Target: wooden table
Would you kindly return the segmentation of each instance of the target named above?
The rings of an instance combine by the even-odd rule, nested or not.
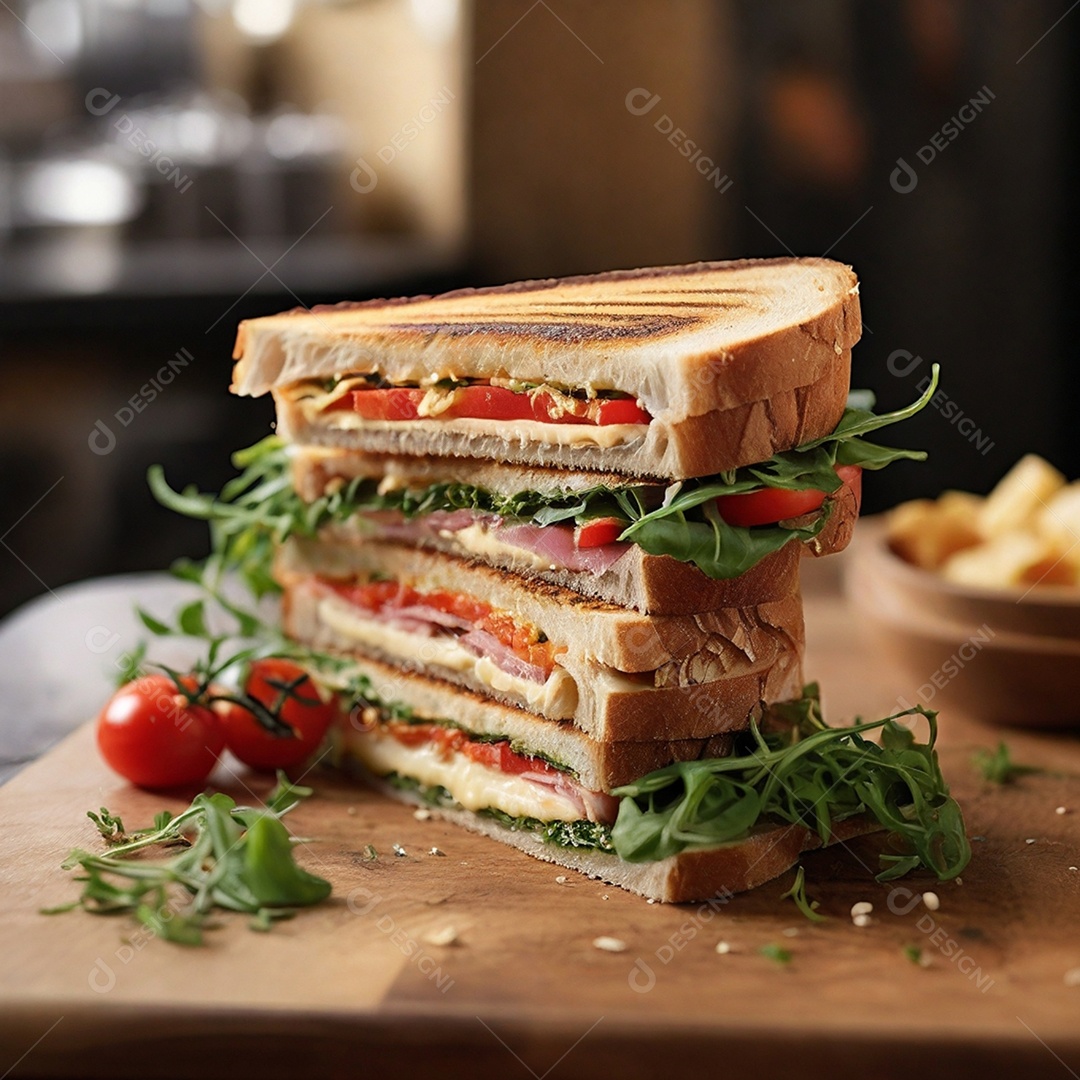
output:
[[[717,907],[655,905],[436,822],[323,774],[317,797],[294,813],[293,828],[314,839],[301,858],[335,883],[334,900],[262,935],[229,918],[204,949],[186,949],[140,935],[126,919],[39,915],[37,909],[72,898],[75,886],[57,865],[71,847],[95,841],[84,811],[107,804],[131,825],[145,823],[166,800],[127,788],[100,764],[85,727],[0,790],[0,957],[0,1075],[112,1077],[247,1076],[614,1077],[723,1075],[730,1071],[804,1078],[1066,1076],[1080,1072],[1080,986],[1066,985],[1065,974],[1080,963],[1080,745],[1071,737],[1008,733],[1015,758],[1071,775],[1033,775],[1005,788],[986,785],[969,765],[973,747],[994,745],[1001,733],[950,714],[942,722],[942,763],[968,818],[976,855],[961,881],[939,886],[925,876],[903,880],[899,894],[873,881],[876,839],[805,856],[808,888],[830,920],[811,925],[782,894],[792,875]],[[840,557],[808,574],[809,675],[822,680],[830,719],[891,712],[911,680],[867,656],[834,582]],[[862,899],[875,904],[871,925],[856,928],[848,913]],[[757,951],[772,943],[790,950],[791,962],[782,966]],[[245,801],[266,788],[246,776],[231,785]],[[603,952],[591,944],[600,935],[620,938],[627,951]],[[453,926],[460,943],[435,946],[426,936]],[[917,897],[932,887],[941,907],[930,912]],[[909,946],[920,950],[926,967],[912,961]]]

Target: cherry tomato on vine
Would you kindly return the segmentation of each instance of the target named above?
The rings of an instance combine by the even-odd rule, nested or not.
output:
[[[218,717],[210,707],[192,702],[168,675],[146,675],[121,687],[105,705],[98,717],[96,733],[99,750],[111,768],[137,786],[152,789],[160,789],[203,784],[213,769],[225,745],[225,738]],[[184,678],[183,684],[190,692],[196,689],[195,680]]]
[[[239,760],[252,768],[269,770],[289,767],[306,761],[320,745],[337,713],[335,703],[323,701],[311,680],[299,666],[285,659],[269,658],[252,661],[243,692],[264,705],[295,731],[295,738],[277,737],[265,729],[248,709],[230,702],[217,702],[214,707],[221,721],[228,747]]]

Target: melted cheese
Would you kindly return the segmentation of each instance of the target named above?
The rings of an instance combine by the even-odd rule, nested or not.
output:
[[[392,772],[409,777],[427,786],[443,786],[460,805],[471,811],[496,809],[515,817],[530,817],[542,820],[576,820],[582,818],[582,813],[572,800],[548,786],[505,773],[474,761],[459,753],[444,757],[440,748],[433,744],[407,746],[387,734],[378,731],[352,736],[349,743],[350,752],[373,773],[384,776]]]
[[[447,530],[440,532],[444,538],[453,540],[467,553],[478,556],[494,558],[501,557],[512,561],[515,568],[529,568],[539,570],[549,570],[556,569],[551,560],[536,553],[501,541],[481,523],[476,523],[455,531]]]
[[[536,442],[557,445],[586,445],[607,448],[625,445],[644,438],[648,430],[648,424],[613,424],[605,425],[544,423],[531,420],[501,420],[470,418],[453,418],[441,420],[374,421],[344,410],[321,416],[321,410],[309,399],[298,402],[307,422],[334,430],[345,429],[372,431],[400,431],[417,424],[436,423],[442,429],[475,437],[492,436],[508,441],[522,443]]]
[[[318,602],[318,617],[320,622],[349,641],[375,648],[395,658],[443,668],[452,672],[470,675],[490,689],[521,701],[550,719],[569,719],[573,717],[578,698],[577,686],[571,675],[558,665],[543,684],[504,672],[490,658],[477,656],[459,644],[454,637],[447,635],[429,637],[363,617],[350,605],[336,597],[324,597]]]

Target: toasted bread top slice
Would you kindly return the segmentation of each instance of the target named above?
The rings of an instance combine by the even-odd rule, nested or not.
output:
[[[639,269],[456,291],[437,296],[320,306],[241,322],[236,341],[233,392],[254,396],[306,379],[323,379],[346,374],[377,373],[392,383],[430,383],[443,378],[508,378],[572,388],[621,391],[637,398],[653,417],[668,423],[767,399],[774,394],[810,384],[844,362],[861,331],[857,280],[850,267],[822,258],[780,258]]]

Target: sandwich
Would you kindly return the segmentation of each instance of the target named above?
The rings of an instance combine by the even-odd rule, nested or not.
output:
[[[211,523],[214,571],[237,569],[256,595],[281,595],[282,648],[344,705],[335,740],[338,759],[383,791],[547,859],[660,900],[683,901],[751,887],[787,869],[803,850],[884,826],[905,834],[923,864],[950,874],[963,855],[950,817],[949,859],[925,839],[947,797],[930,741],[920,748],[893,720],[843,730],[823,725],[814,691],[803,692],[804,631],[798,569],[802,556],[838,552],[849,540],[858,515],[863,471],[923,454],[880,446],[867,436],[918,411],[934,392],[937,377],[915,405],[878,417],[867,397],[847,394],[851,349],[860,334],[857,282],[850,268],[822,259],[777,259],[628,271],[399,300],[321,307],[243,322],[238,330],[232,390],[240,395],[274,394],[278,433],[235,456],[242,473],[217,496],[171,491],[159,470],[149,478],[161,502]],[[872,749],[862,732],[879,728],[893,745]]]

